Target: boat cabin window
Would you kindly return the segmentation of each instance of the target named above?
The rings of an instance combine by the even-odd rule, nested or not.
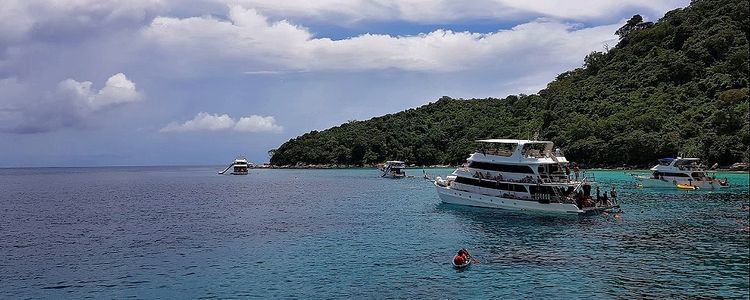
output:
[[[469,185],[487,188],[499,190],[519,192],[528,192],[525,186],[520,184],[514,184],[510,183],[487,180],[472,179],[463,177],[457,177],[456,182]]]
[[[546,177],[550,175],[559,175],[563,174],[563,172],[557,164],[544,164],[538,166],[538,174],[541,176]]]
[[[666,172],[662,173],[664,176],[677,177],[691,177],[687,174],[683,173],[677,173]]]
[[[657,171],[653,173],[654,178],[658,178],[662,176],[667,177],[690,177],[690,175],[683,173],[664,172],[661,172]]]
[[[496,171],[502,172],[519,173],[534,174],[533,170],[529,166],[525,165],[509,165],[488,163],[484,162],[479,162],[473,161],[469,164],[469,168],[473,168],[478,169]]]
[[[478,143],[477,152],[485,154],[501,156],[510,157],[515,151],[518,145],[517,144],[503,143],[482,143]]]

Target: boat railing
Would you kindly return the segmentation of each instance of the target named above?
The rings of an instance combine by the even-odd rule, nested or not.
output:
[[[571,182],[570,178],[567,177],[563,175],[564,176],[552,176],[544,178],[540,178],[542,184],[543,183],[569,183]]]
[[[574,200],[570,198],[565,196],[558,192],[557,192],[553,195],[540,193],[531,195],[532,200],[543,201],[547,201],[551,203],[571,203],[575,204]]]
[[[481,149],[476,151],[476,152],[481,153],[485,155],[492,155],[508,157],[512,156],[513,153],[514,152],[506,149]]]
[[[539,158],[548,157],[545,153],[537,149],[528,149],[530,150],[526,150],[522,153],[525,158]]]

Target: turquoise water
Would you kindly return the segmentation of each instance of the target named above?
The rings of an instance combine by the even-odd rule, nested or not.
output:
[[[397,180],[379,178],[375,169],[325,170],[252,170],[249,176],[216,176],[220,167],[138,168],[110,168],[0,169],[0,298],[244,298],[248,297],[341,298],[658,298],[715,297],[748,298],[749,257],[748,212],[741,209],[748,201],[748,173],[719,173],[719,178],[728,177],[733,187],[716,191],[637,190],[627,174],[621,171],[599,171],[594,174],[604,186],[617,185],[624,214],[581,217],[544,217],[441,204],[431,183],[419,178],[422,170],[406,170],[417,177]],[[481,261],[467,270],[455,271],[450,263],[453,253],[465,246]],[[452,169],[427,170],[431,175],[446,176]]]

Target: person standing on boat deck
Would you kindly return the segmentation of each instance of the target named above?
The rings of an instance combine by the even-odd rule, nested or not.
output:
[[[566,177],[567,177],[569,181],[570,179],[570,168],[568,164],[566,162],[565,169]]]
[[[577,165],[574,165],[574,169],[575,179],[577,182],[579,178],[580,171]]]
[[[599,201],[601,200],[600,188],[597,185],[596,190],[596,200]]]

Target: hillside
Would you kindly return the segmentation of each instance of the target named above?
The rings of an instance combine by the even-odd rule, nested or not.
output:
[[[561,74],[544,89],[533,95],[513,95],[500,99],[453,99],[446,97],[421,107],[364,121],[354,121],[319,132],[313,131],[288,141],[272,152],[271,165],[317,164],[338,164],[357,165],[378,163],[390,159],[398,159],[420,165],[461,163],[474,148],[473,140],[484,138],[537,138],[553,141],[564,149],[568,159],[588,164],[619,165],[649,165],[659,157],[679,154],[702,157],[710,163],[728,164],[749,159],[750,133],[748,95],[748,74],[750,70],[748,56],[749,8],[747,0],[698,1],[685,8],[669,12],[656,23],[642,22],[639,16],[635,16],[617,32],[621,41],[606,53],[593,52],[584,59],[584,65],[580,68]]]

